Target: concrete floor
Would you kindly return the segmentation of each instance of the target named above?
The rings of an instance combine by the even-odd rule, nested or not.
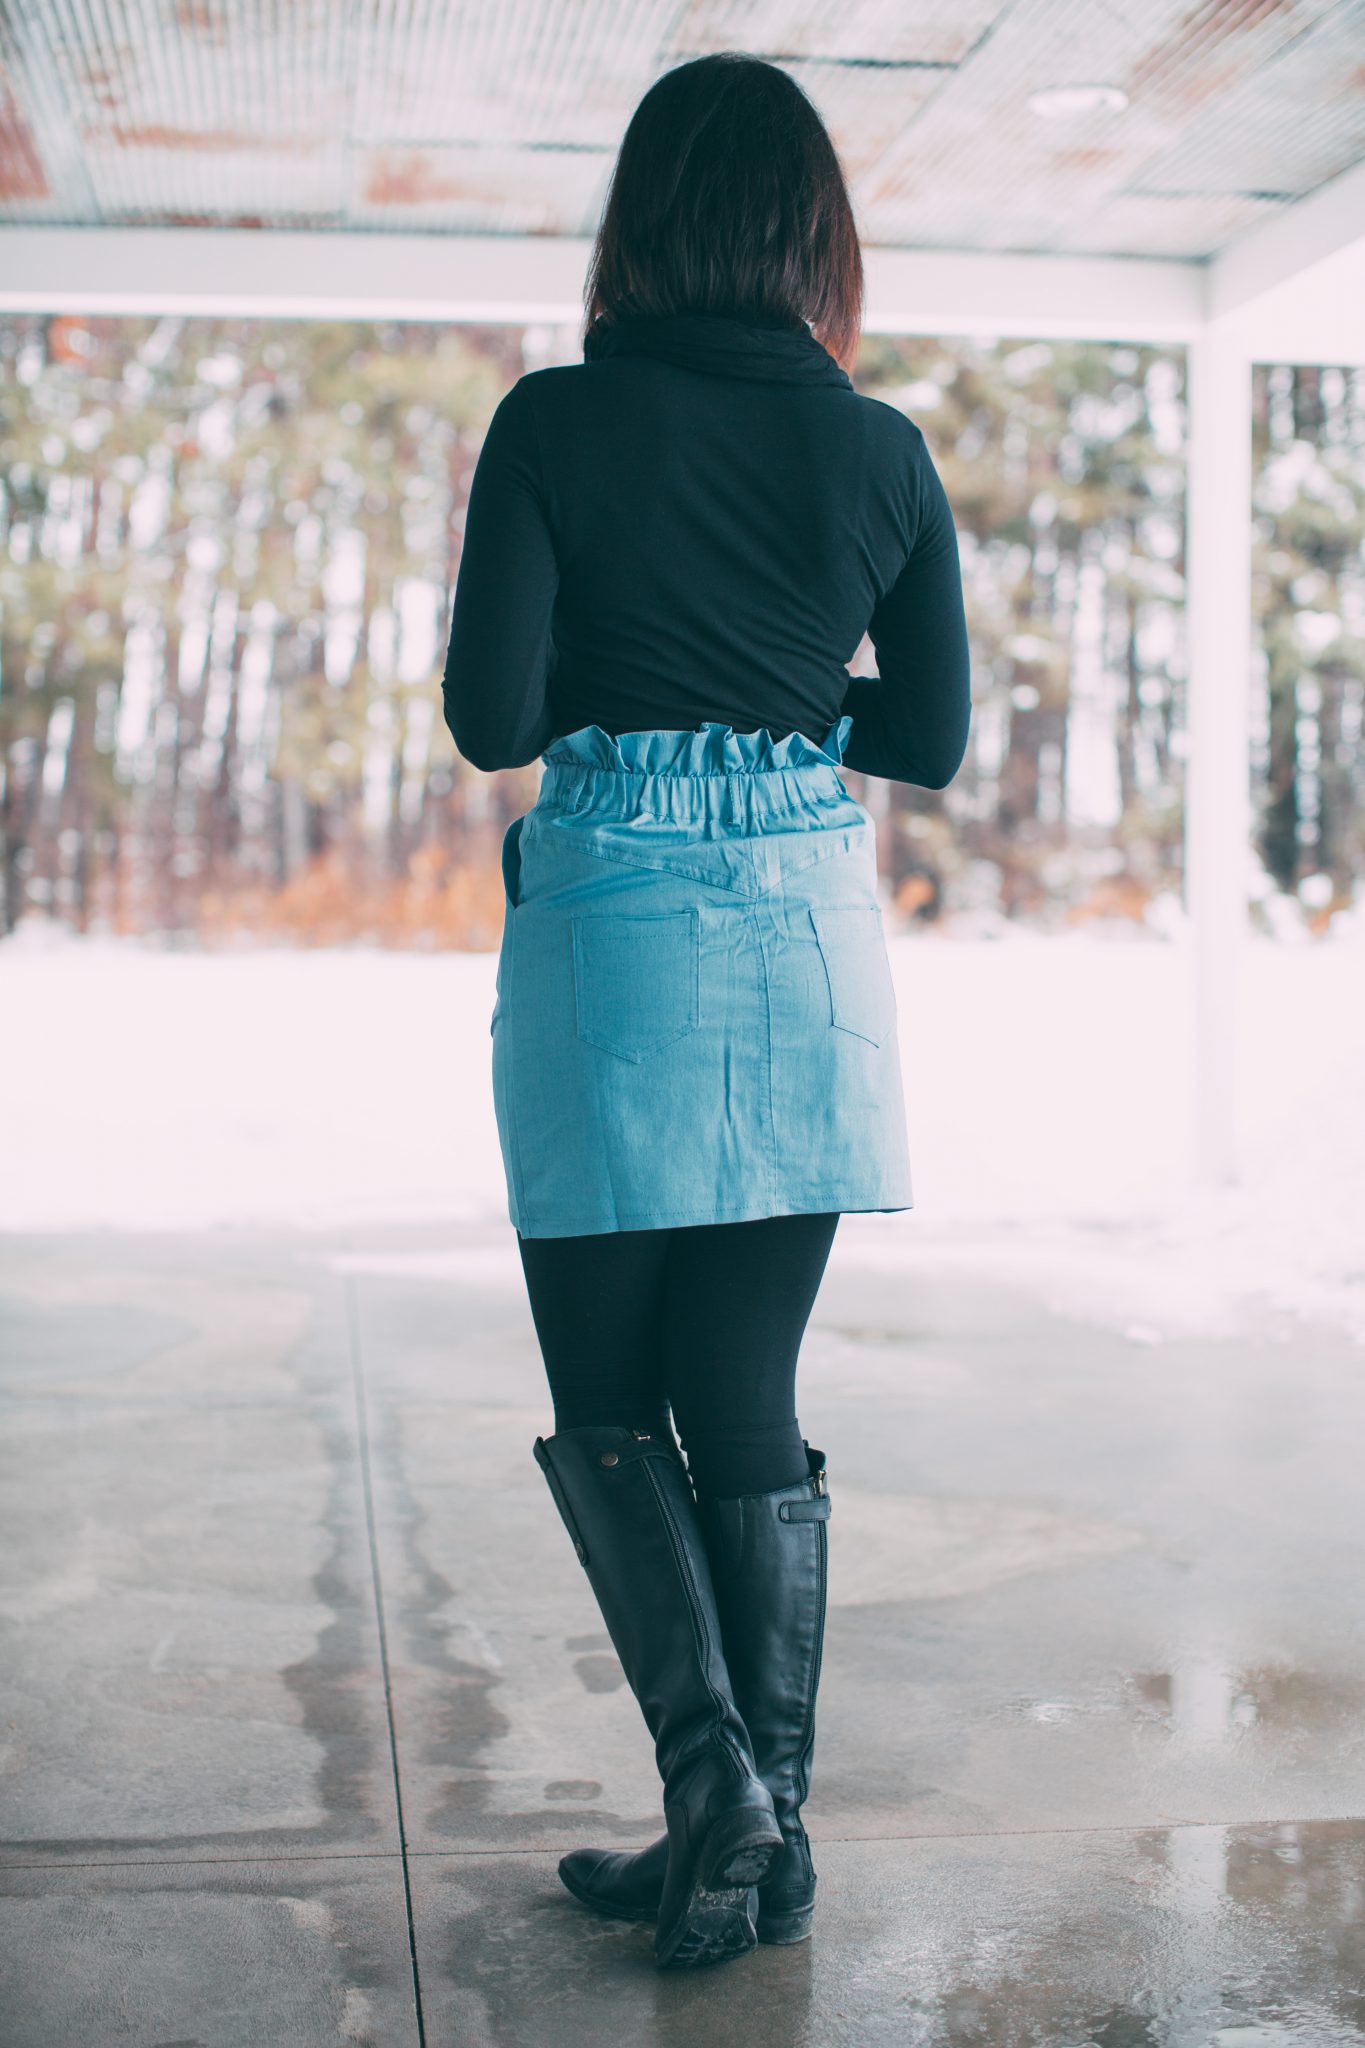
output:
[[[259,1243],[241,1237],[0,1242],[0,2038],[7,2048],[313,2048],[313,2044],[720,2044],[937,2048],[1324,2048],[1365,2039],[1365,1602],[1361,1352],[1329,1332],[1276,1326],[1262,1345],[1139,1342],[1051,1315],[1026,1296],[922,1266],[893,1281],[832,1261],[802,1357],[802,1426],[830,1457],[831,1604],[810,1822],[822,1884],[815,1940],[687,1976],[654,1970],[649,1929],[596,1921],[559,1887],[554,1863],[566,1845],[648,1841],[660,1823],[649,1740],[530,1449],[550,1418],[514,1246],[508,1230]]]

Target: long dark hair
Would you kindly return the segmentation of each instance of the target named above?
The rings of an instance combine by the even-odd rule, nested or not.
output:
[[[842,166],[817,108],[788,72],[743,51],[721,51],[689,60],[659,77],[639,102],[623,137],[587,270],[583,342],[597,323],[629,314],[718,313],[771,325],[793,327],[803,322],[841,366],[850,372],[861,329],[864,283],[861,250]]]

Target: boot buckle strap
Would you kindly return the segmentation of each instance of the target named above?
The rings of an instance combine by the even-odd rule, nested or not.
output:
[[[823,1522],[830,1518],[832,1507],[831,1497],[826,1493],[782,1501],[778,1506],[778,1518],[785,1522]]]

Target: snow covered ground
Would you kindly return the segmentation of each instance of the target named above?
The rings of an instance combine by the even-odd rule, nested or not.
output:
[[[893,937],[916,1200],[911,1213],[845,1218],[834,1256],[912,1272],[922,1263],[993,1271],[1041,1290],[1055,1306],[1153,1342],[1178,1333],[1294,1335],[1300,1317],[1323,1320],[1365,1344],[1365,933],[1358,922],[1319,942],[1250,941],[1245,952],[1238,1062],[1242,1179],[1216,1192],[1193,1185],[1188,1147],[1188,961],[1185,943],[1112,934]],[[414,956],[367,950],[176,955],[119,942],[24,936],[0,945],[0,1066],[4,1079],[0,1230],[298,1227],[507,1220],[488,1069],[495,955]]]

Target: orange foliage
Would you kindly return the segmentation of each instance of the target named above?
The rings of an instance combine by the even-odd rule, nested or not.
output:
[[[905,918],[913,918],[923,909],[934,902],[935,888],[931,878],[923,874],[910,874],[895,888],[893,900],[895,909]]]
[[[360,875],[337,851],[317,856],[279,888],[258,885],[204,893],[199,902],[199,933],[208,943],[260,936],[302,946],[328,946],[361,941],[410,950],[496,950],[500,944],[505,899],[501,867],[456,862],[439,846],[427,846],[412,855],[402,876]]]
[[[1074,928],[1095,917],[1125,917],[1139,924],[1144,922],[1153,894],[1152,889],[1127,873],[1100,880],[1084,899],[1067,907],[1064,918],[1065,924]]]

